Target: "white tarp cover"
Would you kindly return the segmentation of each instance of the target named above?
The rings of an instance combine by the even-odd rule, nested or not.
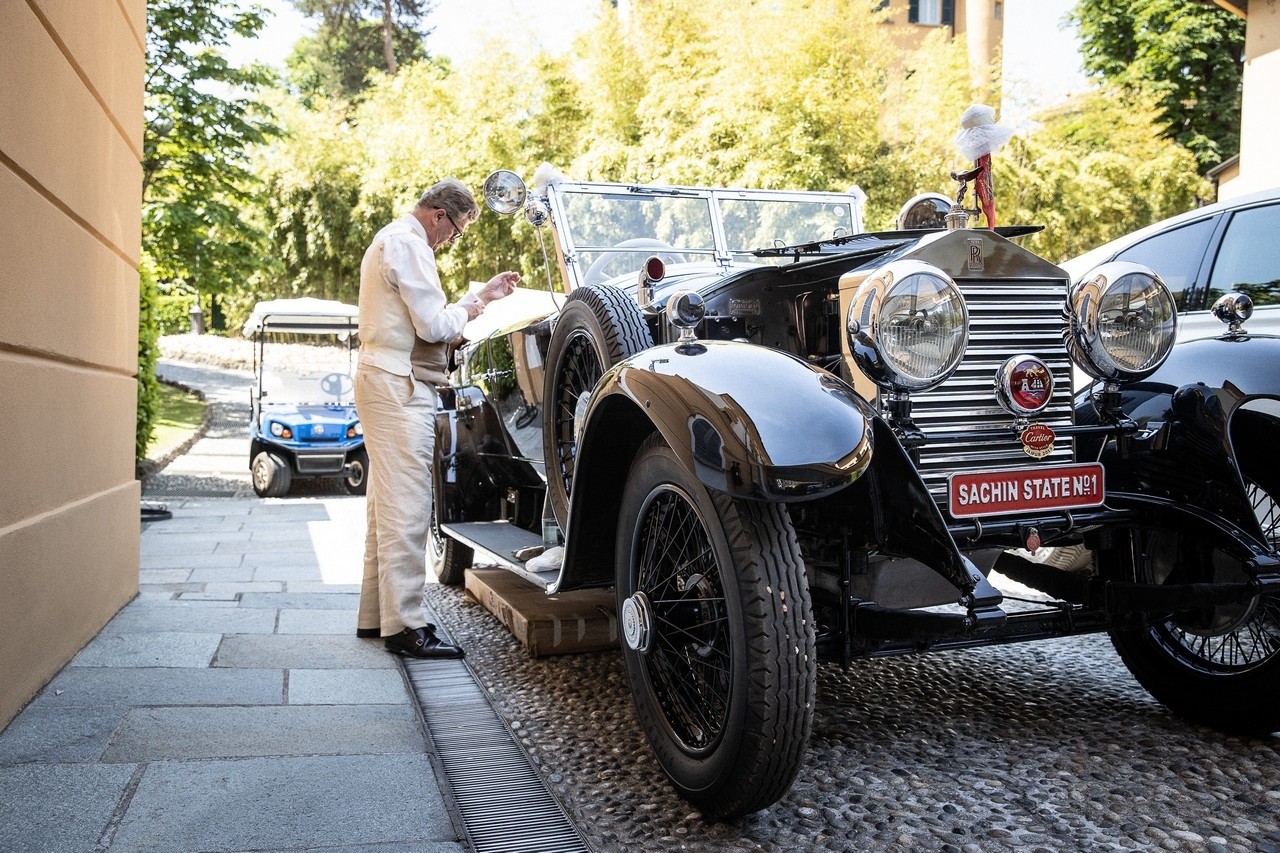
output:
[[[242,330],[244,335],[251,337],[261,331],[265,320],[268,331],[308,333],[306,332],[333,332],[353,330],[358,326],[358,307],[337,301],[306,297],[293,299],[270,300],[257,303]]]

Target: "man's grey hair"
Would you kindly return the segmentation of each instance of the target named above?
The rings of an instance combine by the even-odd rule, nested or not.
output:
[[[445,178],[423,192],[418,201],[416,207],[422,209],[436,208],[444,210],[460,224],[474,221],[479,217],[480,209],[471,191],[460,181],[454,178]]]

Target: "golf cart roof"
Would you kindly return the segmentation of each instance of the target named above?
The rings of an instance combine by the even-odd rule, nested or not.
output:
[[[244,335],[251,337],[263,331],[309,333],[350,333],[358,328],[358,307],[331,300],[305,297],[304,298],[272,300],[257,303],[242,330]]]

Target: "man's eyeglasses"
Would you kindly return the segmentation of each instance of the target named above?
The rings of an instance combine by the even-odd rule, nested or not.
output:
[[[445,214],[447,219],[455,231],[449,239],[448,237],[448,242],[455,242],[462,236],[463,232],[452,218],[446,209]]]

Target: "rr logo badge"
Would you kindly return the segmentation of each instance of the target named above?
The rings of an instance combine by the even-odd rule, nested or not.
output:
[[[968,252],[967,269],[970,271],[984,271],[985,267],[985,263],[982,251],[982,241],[978,238],[970,238],[968,241]]]

